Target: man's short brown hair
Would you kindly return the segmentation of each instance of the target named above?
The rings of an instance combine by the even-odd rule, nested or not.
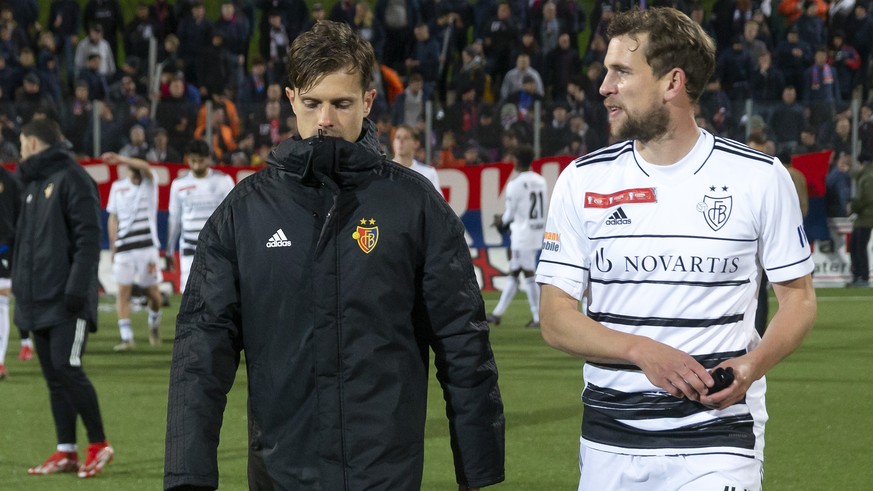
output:
[[[376,64],[374,52],[370,43],[363,39],[344,23],[325,20],[320,20],[308,31],[297,37],[292,44],[287,57],[289,87],[293,89],[306,90],[310,89],[318,83],[326,76],[340,70],[346,70],[351,74],[357,74],[360,79],[362,92],[370,87],[372,79],[372,71]]]
[[[692,102],[696,102],[702,93],[715,68],[715,46],[713,41],[698,24],[681,12],[672,8],[652,8],[645,10],[634,9],[619,13],[610,21],[607,33],[610,38],[625,35],[637,41],[640,34],[648,34],[649,41],[644,55],[655,76],[659,78],[675,68],[681,68],[686,74],[686,91]]]

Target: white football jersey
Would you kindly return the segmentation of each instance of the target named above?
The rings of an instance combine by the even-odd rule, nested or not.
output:
[[[543,243],[543,234],[546,222],[546,204],[548,200],[547,182],[542,176],[532,171],[526,171],[519,174],[508,183],[504,191],[506,203],[506,208],[502,217],[503,224],[509,223],[511,232],[510,239],[512,250],[539,250]]]
[[[431,166],[427,165],[416,160],[414,160],[412,165],[410,168],[415,171],[427,178],[434,186],[437,191],[442,195],[438,174],[435,168]]]
[[[589,317],[614,330],[646,336],[685,351],[708,368],[752,350],[760,340],[753,326],[762,266],[772,283],[790,280],[809,274],[814,267],[802,223],[797,195],[789,175],[779,160],[733,141],[702,132],[697,144],[682,160],[668,167],[646,163],[628,140],[576,159],[560,176],[554,192],[536,281],[556,286],[578,299],[587,296]],[[764,405],[765,379],[754,382],[742,402],[721,411],[711,410],[695,402],[674,397],[651,383],[637,366],[587,363],[585,367],[584,411],[582,436],[584,444],[607,451],[644,455],[725,452],[763,459],[763,430],[767,415]]]
[[[115,181],[111,186],[107,206],[107,212],[117,216],[118,224],[118,230],[115,244],[117,252],[150,247],[159,247],[159,240],[157,230],[158,187],[157,176],[153,173],[147,178],[145,171],[139,185],[135,184],[128,178]]]
[[[170,189],[168,231],[168,239],[167,243],[168,253],[174,252],[178,241],[178,250],[183,255],[193,255],[200,232],[208,219],[234,186],[233,178],[223,173],[209,169],[207,176],[203,178],[197,178],[190,172],[184,176],[178,178],[173,181]]]

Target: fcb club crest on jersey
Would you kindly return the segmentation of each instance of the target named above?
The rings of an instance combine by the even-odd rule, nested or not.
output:
[[[364,253],[369,254],[377,245],[379,237],[379,227],[374,224],[376,224],[376,220],[372,218],[368,219],[361,219],[360,222],[352,236],[360,248]]]
[[[732,209],[732,196],[720,197],[716,197],[704,195],[703,201],[697,204],[697,211],[701,212],[706,223],[712,230],[717,231],[724,227],[730,217]]]

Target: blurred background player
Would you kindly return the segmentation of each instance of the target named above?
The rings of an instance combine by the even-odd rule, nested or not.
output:
[[[136,158],[123,156],[110,152],[102,155],[103,161],[110,164],[125,164],[128,168],[128,177],[113,182],[107,203],[108,221],[108,233],[113,264],[113,272],[117,286],[116,304],[121,342],[114,347],[115,351],[129,351],[135,347],[133,331],[131,325],[131,297],[134,284],[146,290],[148,313],[149,341],[152,346],[158,346],[161,340],[159,332],[162,298],[158,288],[161,277],[157,225],[158,187],[157,177],[147,161]]]
[[[392,141],[393,161],[403,166],[411,169],[419,173],[431,181],[438,192],[442,193],[436,169],[421,162],[413,157],[420,146],[420,136],[417,130],[406,124],[400,124],[395,129]]]
[[[5,364],[5,359],[10,333],[9,306],[9,298],[11,285],[12,247],[14,239],[14,229],[20,207],[20,186],[12,173],[0,166],[0,379],[4,379],[7,375]]]
[[[184,292],[196,248],[199,233],[213,212],[234,186],[233,179],[224,173],[211,169],[211,159],[208,145],[202,140],[193,140],[187,145],[185,156],[190,172],[183,176],[177,178],[172,182],[170,190],[168,231],[166,257],[169,270],[175,270],[174,253],[178,244],[180,256],[180,275],[179,290]]]
[[[81,479],[95,476],[113,459],[114,451],[107,441],[96,392],[82,365],[88,334],[97,328],[98,267],[100,255],[100,199],[96,183],[73,158],[57,124],[49,119],[34,119],[22,127],[20,137],[22,159],[17,170],[21,180],[24,199],[17,223],[14,246],[12,288],[16,301],[14,321],[22,330],[31,331],[43,375],[49,390],[49,400],[56,433],[57,450],[42,463],[27,470],[32,476],[76,471]],[[86,429],[89,443],[85,464],[79,465],[76,433],[79,416]]]
[[[487,319],[492,324],[499,325],[502,317],[519,288],[519,273],[523,274],[523,288],[528,300],[532,317],[526,327],[539,328],[539,288],[534,279],[538,255],[542,247],[544,227],[546,222],[545,205],[548,199],[547,181],[531,169],[533,150],[529,145],[520,145],[508,154],[518,173],[507,185],[505,191],[506,206],[504,214],[495,216],[494,225],[500,230],[510,229],[510,268],[507,285],[503,290],[497,305]]]

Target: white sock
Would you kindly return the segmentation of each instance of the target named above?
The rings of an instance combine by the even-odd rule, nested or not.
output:
[[[530,309],[534,322],[539,322],[539,286],[537,285],[534,277],[525,277],[523,287],[528,299]]]
[[[8,346],[10,332],[9,309],[9,301],[8,297],[4,295],[0,295],[0,365],[5,364],[5,357]]]
[[[161,309],[154,311],[150,309],[148,311],[148,324],[150,329],[155,329],[159,328],[161,321]]]
[[[61,452],[76,452],[77,450],[77,445],[74,443],[65,443],[63,444],[58,444],[57,446],[57,450]]]
[[[22,339],[21,340],[21,346],[24,347],[28,347],[32,349],[33,347],[32,341],[31,338],[24,338]]]
[[[134,337],[133,332],[131,326],[131,319],[119,319],[118,323],[121,339],[124,342],[132,342]]]
[[[502,316],[509,306],[518,289],[518,279],[516,275],[509,278],[509,279],[505,289],[502,291],[501,296],[496,307],[495,308],[492,313],[496,316]]]

